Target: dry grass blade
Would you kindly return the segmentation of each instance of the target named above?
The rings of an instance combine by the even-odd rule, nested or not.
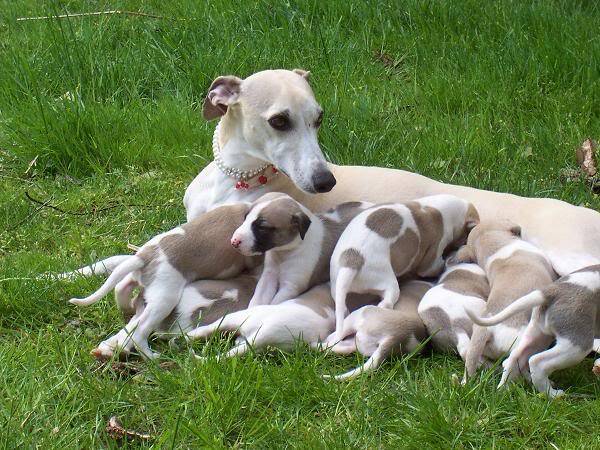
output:
[[[106,15],[124,15],[137,16],[157,19],[180,20],[184,20],[174,18],[150,14],[137,11],[111,10],[107,11],[101,11],[81,13],[70,13],[58,15],[43,16],[29,17],[22,17],[15,19],[18,21],[44,20],[55,19],[71,18],[78,17],[88,17]]]
[[[136,431],[125,429],[120,421],[116,416],[112,416],[109,420],[106,427],[106,431],[110,437],[117,440],[128,439],[150,440],[152,437],[152,435],[145,433],[141,433]]]

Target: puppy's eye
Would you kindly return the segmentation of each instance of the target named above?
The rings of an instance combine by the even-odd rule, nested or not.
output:
[[[291,122],[288,116],[282,114],[278,114],[268,119],[269,124],[275,129],[281,131],[286,131],[291,129]]]
[[[323,112],[322,110],[318,117],[316,121],[315,122],[315,128],[319,128],[321,126],[323,118]]]

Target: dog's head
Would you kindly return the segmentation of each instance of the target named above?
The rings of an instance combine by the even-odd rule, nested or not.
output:
[[[308,230],[311,222],[303,207],[289,196],[279,193],[269,193],[258,199],[251,207],[243,223],[234,233],[231,239],[231,245],[241,253],[248,256],[263,254],[270,250],[290,250],[300,245]]]
[[[317,133],[323,119],[323,110],[317,102],[308,81],[309,72],[298,69],[292,71],[284,70],[269,70],[256,73],[243,80],[234,76],[221,76],[214,80],[204,101],[203,112],[204,118],[209,120],[225,116],[224,128],[237,127],[234,133],[240,133],[249,146],[247,150],[253,157],[270,162],[291,178],[296,186],[308,193],[329,192],[337,182],[329,169],[319,145]]]

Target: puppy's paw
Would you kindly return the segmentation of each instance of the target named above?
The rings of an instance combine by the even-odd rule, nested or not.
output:
[[[600,377],[600,362],[598,361],[596,362],[595,362],[593,367],[592,370],[593,374],[599,377]]]
[[[91,350],[90,354],[96,359],[100,361],[105,361],[112,358],[114,355],[114,350],[107,346],[102,344],[100,344],[100,345],[92,350]]]

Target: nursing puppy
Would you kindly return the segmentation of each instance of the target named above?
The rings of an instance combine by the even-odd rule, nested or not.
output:
[[[485,303],[488,297],[490,290],[485,272],[477,264],[467,263],[448,265],[447,270],[442,274],[437,284],[426,293],[419,305],[418,312],[426,327],[434,347],[441,351],[456,352],[465,360],[472,333],[473,323],[465,311],[466,307],[481,314],[485,309]]]
[[[277,304],[296,297],[310,288],[328,281],[330,258],[338,238],[348,223],[358,214],[371,205],[359,202],[344,203],[324,213],[315,214],[285,194],[271,193],[262,197],[263,201],[257,203],[249,212],[244,222],[235,232],[231,240],[231,245],[247,256],[265,254],[264,267],[253,297],[250,302],[250,307],[268,304]]]
[[[472,204],[455,196],[447,195],[436,195],[405,203],[374,206],[358,215],[347,227],[341,236],[334,250],[331,261],[331,285],[336,304],[336,333],[341,334],[343,320],[346,313],[346,297],[349,292],[379,294],[382,299],[379,306],[391,309],[398,300],[400,291],[396,277],[415,275],[421,277],[437,276],[444,267],[443,255],[446,250],[464,241],[469,231],[479,222],[478,214]]]
[[[520,368],[529,366],[531,380],[537,390],[551,397],[561,396],[565,392],[552,387],[549,377],[554,371],[570,367],[579,363],[591,352],[598,349],[594,345],[595,338],[600,337],[600,315],[598,311],[600,304],[600,264],[585,268],[563,277],[550,285],[532,292],[520,298],[498,313],[490,317],[484,318],[472,311],[467,310],[474,322],[484,326],[496,325],[519,313],[532,311],[530,320],[520,340],[503,364],[504,371],[499,387],[518,376]],[[554,340],[556,344],[548,349]]]
[[[298,341],[302,341],[314,347],[318,347],[331,331],[334,323],[333,304],[328,283],[315,287],[294,299],[288,300],[276,305],[260,305],[244,310],[232,313],[207,325],[192,330],[186,335],[191,339],[205,339],[217,332],[236,332],[239,336],[234,347],[229,351],[219,357],[230,357],[242,355],[252,348],[259,351],[269,346],[273,346],[286,350],[292,349]]]
[[[130,302],[133,289],[138,286],[143,287],[143,297],[146,305],[142,314],[131,319],[124,329],[114,337],[106,341],[114,344],[110,349],[106,345],[101,348],[101,356],[110,357],[117,346],[126,349],[132,346],[125,343],[130,340],[145,357],[152,358],[158,356],[150,350],[147,339],[171,312],[179,301],[186,284],[201,278],[222,279],[238,275],[244,270],[255,266],[261,261],[257,258],[244,256],[232,249],[229,242],[231,234],[243,222],[245,215],[250,208],[250,204],[235,204],[215,209],[182,226],[157,236],[141,247],[139,251],[118,265],[103,285],[94,294],[82,299],[73,298],[70,302],[77,305],[86,306],[97,302],[114,288],[118,304],[126,305]]]
[[[483,222],[474,228],[468,238],[467,244],[458,251],[455,258],[455,262],[475,262],[485,269],[490,285],[490,292],[484,313],[486,315],[495,314],[507,307],[520,297],[550,284],[556,276],[544,254],[536,247],[521,239],[521,227],[508,221]],[[469,377],[473,376],[483,361],[484,356],[494,361],[506,354],[518,340],[529,319],[529,313],[521,312],[501,324],[487,328],[475,324],[465,360],[465,375],[463,382]]]
[[[338,354],[347,354],[357,351],[369,358],[363,365],[343,374],[334,376],[335,380],[341,380],[353,378],[365,372],[370,372],[376,370],[386,358],[394,354],[406,354],[414,351],[427,337],[427,330],[418,313],[418,304],[432,285],[423,281],[410,281],[403,284],[401,288],[401,297],[393,309],[385,309],[374,305],[365,306],[349,314],[344,321],[341,336],[342,340],[333,345],[330,350]]]

